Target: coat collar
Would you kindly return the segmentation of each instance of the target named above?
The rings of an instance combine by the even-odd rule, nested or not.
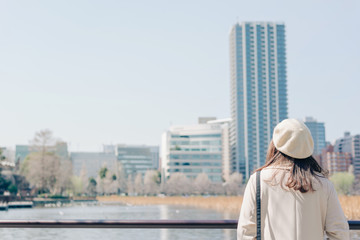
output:
[[[264,170],[267,169],[277,169],[290,170],[292,166],[293,165],[287,164],[273,164],[275,165],[271,165],[265,168]]]

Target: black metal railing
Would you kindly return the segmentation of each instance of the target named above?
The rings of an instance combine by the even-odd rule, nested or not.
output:
[[[0,228],[137,228],[178,229],[237,229],[238,220],[0,220]],[[350,230],[360,230],[360,221],[349,221]]]

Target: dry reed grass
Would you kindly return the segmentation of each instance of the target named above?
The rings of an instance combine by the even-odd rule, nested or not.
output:
[[[218,211],[229,214],[233,219],[238,217],[242,201],[242,197],[239,196],[235,197],[218,196],[204,197],[200,196],[182,197],[177,196],[171,197],[145,197],[141,196],[137,197],[119,196],[101,196],[96,198],[101,202],[108,203],[115,203],[135,205],[176,205],[196,207],[210,209]],[[355,220],[360,219],[360,196],[340,196],[339,198],[343,209],[346,216],[349,220]]]
[[[350,220],[359,220],[360,218],[360,196],[341,196],[339,197],[340,203],[341,205],[346,217]]]
[[[137,196],[139,197],[127,196],[100,196],[96,198],[101,202],[108,203],[115,203],[135,205],[175,205],[196,207],[201,208],[210,209],[225,213],[232,217],[238,217],[242,201],[242,197],[228,196],[217,196],[205,197],[199,196],[183,197],[179,196],[153,197]]]

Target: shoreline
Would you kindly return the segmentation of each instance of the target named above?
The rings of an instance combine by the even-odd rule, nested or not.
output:
[[[243,197],[241,196],[190,196],[186,197],[180,196],[166,196],[162,197],[152,196],[122,196],[112,195],[110,196],[98,196],[97,199],[100,203],[105,203],[131,205],[173,205],[194,207],[213,210],[224,213],[230,217],[238,218]]]
[[[243,197],[241,196],[190,196],[186,197],[178,196],[166,196],[162,197],[152,196],[124,196],[112,195],[110,196],[98,196],[96,199],[101,203],[110,203],[114,204],[135,205],[175,205],[195,207],[214,210],[221,212],[235,218],[239,218],[239,215]],[[347,219],[352,220],[356,220],[360,219],[360,196],[339,196],[340,203]]]

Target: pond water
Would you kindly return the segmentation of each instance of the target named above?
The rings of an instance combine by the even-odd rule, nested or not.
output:
[[[0,212],[0,219],[40,219],[44,220],[51,219],[103,219],[134,220],[154,220],[163,219],[186,220],[211,220],[230,219],[230,217],[215,211],[196,208],[164,205],[144,206],[103,205],[96,205],[92,206],[86,205],[53,208],[13,209]],[[82,240],[100,239],[104,240],[119,239],[125,240],[127,239],[172,240],[183,239],[206,240],[210,239],[215,240],[236,240],[236,230],[210,229],[65,229],[50,229],[46,228],[42,229],[10,229],[2,228],[0,232],[1,239],[15,239],[19,240],[28,239],[40,239],[63,240],[67,239]]]
[[[61,219],[65,220],[70,219],[98,219],[139,220],[155,220],[162,219],[185,220],[211,220],[234,219],[234,215],[223,214],[216,211],[189,207],[163,205],[143,206],[104,205],[99,204],[95,205],[77,205],[65,207],[51,208],[11,209],[7,211],[0,211],[0,219],[28,219],[57,220]],[[26,239],[48,240],[110,240],[115,239],[128,240],[178,240],[182,239],[187,240],[236,240],[236,230],[222,229],[69,229],[65,228],[61,229],[18,229],[4,228],[0,230],[0,238],[5,239],[28,240]],[[360,231],[351,231],[351,239],[360,239]]]

